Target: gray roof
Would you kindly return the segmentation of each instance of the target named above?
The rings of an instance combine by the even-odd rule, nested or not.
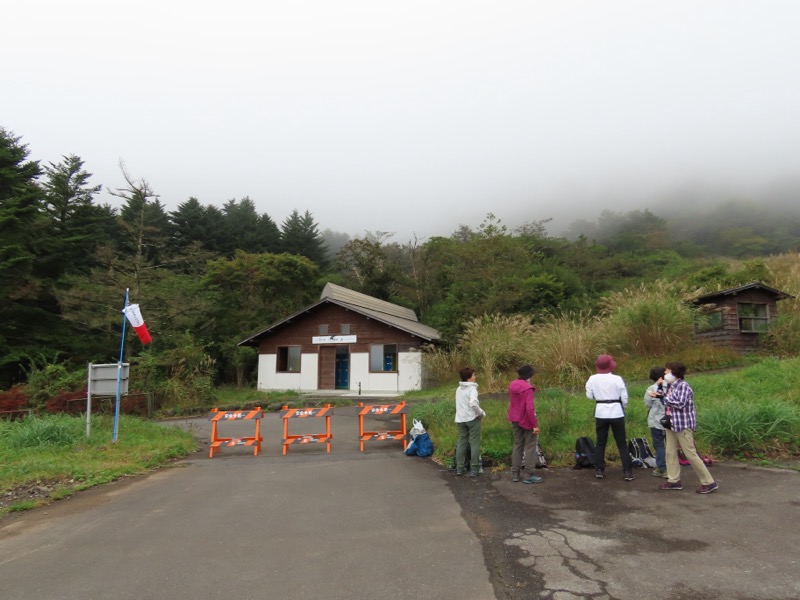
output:
[[[258,340],[302,314],[310,311],[321,305],[328,303],[337,305],[428,341],[440,340],[440,333],[435,329],[418,322],[416,315],[413,310],[372,297],[331,283],[327,283],[321,295],[321,300],[271,325],[265,329],[241,341],[238,345],[251,346],[257,345]]]
[[[327,299],[346,304],[352,307],[356,306],[364,309],[378,313],[382,313],[402,319],[417,322],[417,317],[413,310],[372,297],[331,283],[327,283],[324,288],[320,299],[323,300]]]
[[[792,298],[794,297],[787,293],[771,287],[759,282],[752,282],[744,285],[705,294],[698,297],[693,300],[694,303],[701,304],[713,298],[724,296],[734,296],[744,291],[755,289],[761,289],[774,295],[778,300]]]

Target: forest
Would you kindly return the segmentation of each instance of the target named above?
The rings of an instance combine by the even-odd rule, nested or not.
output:
[[[588,319],[608,309],[609,298],[625,298],[632,290],[666,281],[686,292],[707,291],[758,281],[800,295],[797,254],[800,249],[800,203],[766,211],[756,198],[730,200],[688,216],[686,210],[604,212],[596,223],[577,220],[565,236],[550,235],[547,220],[533,220],[511,229],[490,212],[478,226],[459,225],[452,235],[398,243],[388,232],[365,232],[361,238],[327,230],[308,212],[296,208],[284,222],[278,224],[249,197],[228,200],[220,207],[188,197],[170,212],[144,178],[133,176],[121,162],[119,185],[108,187],[94,181],[89,167],[75,154],[45,164],[32,160],[22,137],[0,127],[0,391],[18,384],[38,382],[39,388],[75,386],[85,379],[86,363],[118,361],[125,290],[141,308],[154,343],[143,347],[134,335],[125,337],[125,360],[134,364],[138,387],[177,395],[204,395],[218,385],[252,385],[256,363],[255,350],[237,346],[242,339],[316,300],[327,281],[414,309],[420,320],[442,332],[442,350],[458,345],[462,331],[488,316],[519,319],[534,327],[566,318]],[[106,194],[121,200],[120,210],[100,201]],[[798,313],[795,301],[789,302],[788,313]],[[789,345],[780,351],[792,353],[800,349]]]

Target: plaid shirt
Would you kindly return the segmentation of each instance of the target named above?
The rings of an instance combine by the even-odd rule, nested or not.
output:
[[[696,411],[693,396],[693,389],[682,379],[678,379],[670,388],[665,398],[666,405],[671,416],[672,426],[673,431],[678,432],[686,429],[690,429],[696,432]]]

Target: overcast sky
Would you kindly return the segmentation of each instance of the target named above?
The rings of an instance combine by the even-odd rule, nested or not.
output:
[[[27,0],[3,6],[0,125],[22,137],[34,159],[57,163],[64,154],[77,154],[104,188],[122,187],[121,159],[134,179],[146,179],[170,211],[192,196],[215,206],[248,196],[279,225],[293,209],[310,210],[320,227],[355,235],[370,231],[396,231],[393,241],[451,234],[461,224],[478,225],[490,211],[508,225],[553,217],[555,227],[608,210],[640,208],[690,190],[707,189],[734,196],[766,197],[776,188],[800,182],[800,1],[621,1],[283,0],[209,2],[176,0],[99,1]],[[98,201],[120,205],[104,191]]]

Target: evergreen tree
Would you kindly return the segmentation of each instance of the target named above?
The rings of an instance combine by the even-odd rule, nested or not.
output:
[[[232,199],[224,204],[223,211],[227,238],[221,250],[228,256],[232,256],[236,249],[255,254],[278,251],[280,240],[280,233],[276,224],[267,214],[259,215],[256,210],[254,203],[248,196],[239,201]]]
[[[179,204],[177,210],[169,213],[170,246],[175,252],[179,252],[196,243],[206,246],[208,238],[208,233],[206,229],[205,210],[196,197],[190,197],[187,201]]]
[[[41,326],[51,322],[39,302],[42,287],[37,266],[37,256],[46,232],[46,222],[42,214],[42,191],[36,181],[41,172],[38,162],[28,160],[29,153],[27,145],[20,143],[20,138],[0,126],[0,390],[20,375],[18,362],[35,351],[40,341]]]
[[[327,251],[321,235],[311,214],[308,210],[301,216],[297,210],[293,210],[281,226],[281,251],[291,254],[305,256],[320,266],[327,262]]]
[[[45,166],[45,179],[42,185],[45,196],[44,211],[51,223],[52,247],[46,258],[49,275],[55,280],[64,272],[88,271],[95,263],[95,251],[101,244],[108,243],[117,226],[115,216],[110,207],[93,205],[94,197],[102,189],[101,185],[93,186],[88,183],[92,175],[83,169],[84,163],[77,155],[64,156],[62,163]]]

